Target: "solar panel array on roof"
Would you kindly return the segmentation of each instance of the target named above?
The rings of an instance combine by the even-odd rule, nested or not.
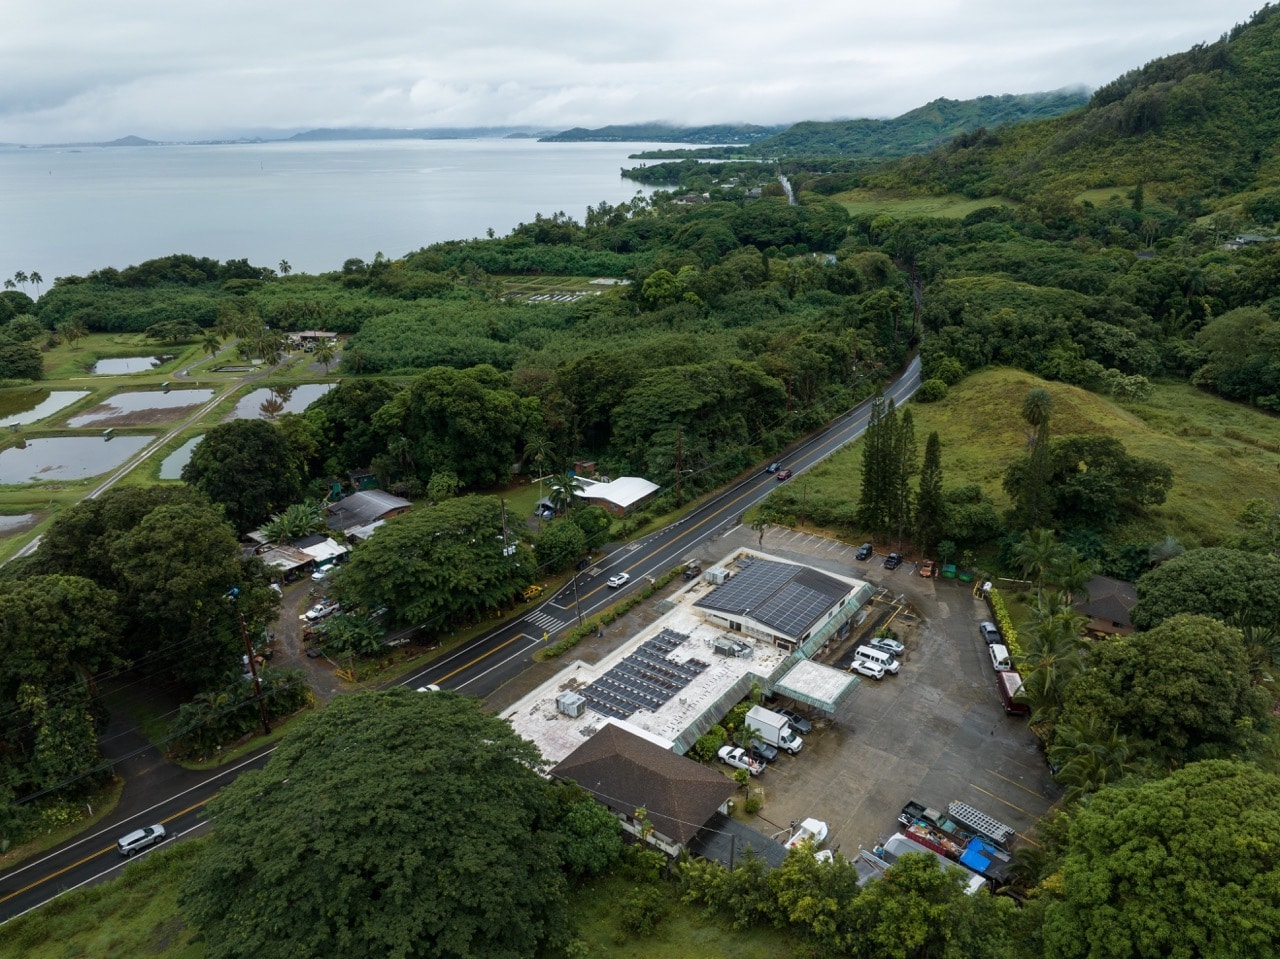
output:
[[[639,648],[581,691],[590,709],[603,715],[626,719],[639,709],[657,710],[707,668],[709,663],[692,658],[680,663],[667,658],[689,637],[673,630],[663,629],[658,635],[646,641]]]
[[[850,591],[848,584],[815,570],[792,564],[744,557],[738,561],[736,574],[694,605],[728,614],[746,615],[788,636],[800,637],[835,603]]]

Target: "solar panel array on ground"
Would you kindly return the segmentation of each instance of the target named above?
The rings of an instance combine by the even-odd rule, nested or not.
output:
[[[639,648],[581,691],[589,707],[602,715],[625,719],[641,708],[656,711],[711,665],[696,658],[677,663],[668,658],[689,636],[664,628],[658,635],[646,641]]]

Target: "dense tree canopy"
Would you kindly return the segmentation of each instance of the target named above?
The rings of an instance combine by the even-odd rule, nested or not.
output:
[[[273,424],[262,420],[234,420],[217,425],[204,434],[182,471],[182,478],[224,509],[228,519],[240,535],[263,523],[273,513],[300,499],[303,478],[296,472],[296,462],[285,434]]]
[[[1090,668],[1068,686],[1064,719],[1077,721],[1089,716],[1105,727],[1116,727],[1160,762],[1172,765],[1195,759],[1234,754],[1252,746],[1267,712],[1268,696],[1253,683],[1247,653],[1239,631],[1202,616],[1183,614],[1170,618],[1156,628],[1094,647]]]
[[[1268,555],[1226,548],[1215,547],[1187,551],[1142,576],[1137,583],[1138,601],[1131,611],[1131,620],[1139,629],[1149,629],[1180,613],[1196,613],[1234,624],[1280,628],[1280,560]]]
[[[523,959],[565,942],[568,933],[560,838],[548,786],[535,771],[542,761],[533,746],[517,737],[506,722],[485,714],[477,701],[447,692],[428,694],[401,689],[339,697],[283,741],[264,770],[242,774],[210,805],[214,830],[181,895],[184,909],[203,934],[209,959],[378,956],[408,959]]]
[[[512,556],[504,555],[502,508],[496,497],[467,496],[416,509],[388,521],[375,536],[358,546],[334,587],[346,605],[372,611],[385,606],[389,623],[400,625],[426,625],[433,630],[444,630],[468,619],[477,618],[512,601],[535,576],[533,555],[522,545]]]
[[[1164,778],[1105,789],[1075,811],[1059,885],[1045,907],[1042,955],[1049,959],[1206,959],[1227,956],[1251,957],[1269,954],[1280,939],[1280,851],[1273,840],[1280,828],[1280,778],[1249,765],[1222,761],[1194,763]]]

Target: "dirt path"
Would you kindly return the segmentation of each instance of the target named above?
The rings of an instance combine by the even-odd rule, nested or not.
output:
[[[304,639],[304,623],[300,618],[319,596],[319,591],[308,577],[284,587],[280,615],[275,628],[275,654],[272,660],[272,666],[302,669],[317,699],[325,703],[342,691],[343,681],[335,674],[335,664],[323,656],[312,658],[306,655],[306,645]]]

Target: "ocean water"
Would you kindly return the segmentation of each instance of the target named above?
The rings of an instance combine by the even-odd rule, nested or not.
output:
[[[246,258],[253,264],[275,268],[286,259],[295,272],[319,273],[339,269],[347,258],[372,259],[378,251],[395,258],[437,241],[483,236],[490,227],[502,236],[521,222],[562,211],[581,222],[589,205],[616,203],[648,190],[619,176],[622,167],[636,165],[626,158],[645,144],[541,143],[526,139],[477,139],[60,148],[0,148],[0,278],[38,271],[47,287],[57,276],[80,275],[108,266],[119,268],[176,252],[224,260]]]

